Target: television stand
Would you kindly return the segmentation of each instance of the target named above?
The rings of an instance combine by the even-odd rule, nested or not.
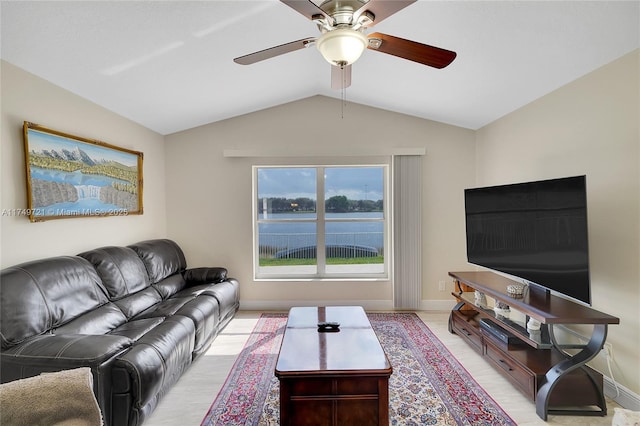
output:
[[[536,404],[536,412],[540,418],[546,421],[549,414],[606,416],[607,410],[604,394],[602,374],[585,365],[598,354],[604,345],[609,324],[618,324],[620,319],[544,291],[530,291],[527,286],[522,296],[509,296],[506,286],[520,284],[501,275],[487,271],[472,272],[449,272],[455,281],[456,289],[452,294],[458,302],[452,310],[449,321],[449,331],[459,335],[469,343],[471,347],[486,358],[493,366]],[[554,325],[586,324],[594,326],[591,336],[587,344],[563,345],[558,342]],[[527,323],[532,319],[540,323],[540,330],[527,329]],[[568,354],[565,349],[578,349],[574,355]]]

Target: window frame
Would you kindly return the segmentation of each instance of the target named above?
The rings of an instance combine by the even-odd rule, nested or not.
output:
[[[390,183],[390,164],[381,162],[362,164],[280,164],[252,165],[252,227],[253,261],[253,276],[255,281],[348,281],[352,280],[363,281],[388,281],[390,277],[392,254],[391,245],[391,203],[389,187]],[[383,255],[382,272],[349,272],[327,271],[325,249],[316,250],[316,263],[313,267],[316,271],[312,273],[299,273],[265,272],[259,265],[259,223],[265,223],[279,223],[311,222],[316,224],[316,247],[326,247],[326,225],[330,223],[351,222],[383,222]],[[258,170],[267,168],[279,168],[283,169],[310,168],[316,170],[316,219],[261,219],[259,214],[258,181]],[[341,219],[327,218],[325,208],[325,170],[333,168],[382,168],[383,213],[380,219],[367,218],[357,219]]]

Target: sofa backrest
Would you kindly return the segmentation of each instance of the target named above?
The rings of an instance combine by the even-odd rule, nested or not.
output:
[[[128,246],[136,252],[145,265],[151,284],[155,284],[168,277],[177,273],[181,273],[185,270],[187,265],[183,251],[174,241],[167,239],[157,239],[144,241]]]
[[[106,289],[111,300],[118,300],[124,297],[149,287],[150,284],[145,265],[133,249],[126,247],[121,247],[112,246],[94,249],[77,255],[87,260],[93,265],[101,279],[103,284]]]
[[[136,252],[128,247],[109,246],[87,251],[78,255],[87,260],[93,265],[104,284],[110,300],[122,311],[127,318],[131,318],[162,300],[162,298],[156,289],[151,286],[145,265]]]
[[[161,295],[164,300],[184,288],[186,284],[183,274],[187,266],[185,257],[183,251],[174,241],[166,239],[150,240],[144,241],[128,246],[136,252],[145,265],[148,274],[152,285]]]
[[[60,326],[85,313],[100,307],[108,302],[106,292],[96,271],[87,260],[76,256],[62,256],[28,262],[3,269],[0,276],[0,335],[2,348],[5,349],[20,343],[34,336],[42,334]]]

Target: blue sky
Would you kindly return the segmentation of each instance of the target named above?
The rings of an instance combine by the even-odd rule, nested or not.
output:
[[[383,199],[383,177],[384,173],[382,167],[332,167],[325,169],[325,193],[327,198],[337,195],[344,195],[353,200],[375,200]],[[293,198],[304,197],[316,199],[316,168],[301,167],[299,168],[260,168],[258,172],[258,197],[276,197]]]

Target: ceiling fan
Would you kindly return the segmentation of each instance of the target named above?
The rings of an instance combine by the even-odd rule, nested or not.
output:
[[[361,55],[365,48],[388,54],[436,68],[445,68],[456,58],[456,52],[376,32],[365,36],[364,31],[418,0],[279,0],[315,23],[322,34],[318,37],[309,37],[259,51],[235,58],[234,62],[244,65],[251,64],[310,46],[315,44],[325,59],[332,65],[331,80],[333,89],[343,89],[351,85],[351,66]]]

